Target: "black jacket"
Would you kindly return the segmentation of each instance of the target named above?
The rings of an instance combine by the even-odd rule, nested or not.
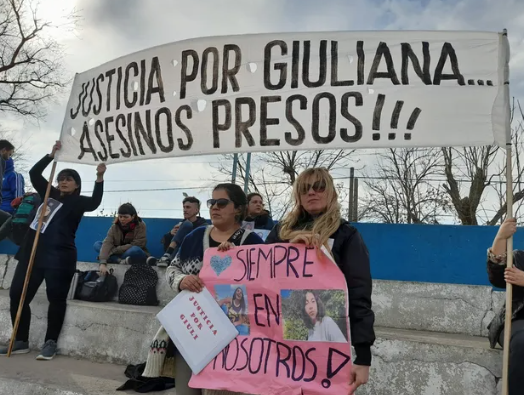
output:
[[[173,235],[172,236],[171,231],[163,235],[162,239],[161,240],[161,244],[163,244],[164,248],[164,253],[168,248],[171,243],[174,236]],[[193,230],[197,229],[199,227],[206,225],[207,223],[206,219],[205,219],[201,217],[197,216],[197,219],[192,223],[193,225]],[[180,222],[181,224],[184,220]]]
[[[354,364],[371,366],[371,347],[375,341],[374,324],[375,317],[371,307],[372,280],[370,270],[369,252],[359,232],[345,220],[341,220],[341,224],[337,231],[330,237],[334,239],[332,251],[335,261],[342,271],[347,282],[349,301],[349,311],[351,338],[352,345],[355,349],[357,356]],[[277,224],[267,237],[266,244],[289,242],[281,240],[279,236],[280,224]],[[304,228],[306,224],[301,224],[297,229]]]
[[[35,267],[41,267],[57,269],[76,270],[77,252],[75,241],[76,232],[84,213],[96,210],[102,201],[103,191],[103,182],[95,183],[92,197],[77,195],[61,196],[59,190],[52,186],[49,197],[63,204],[40,236],[35,261]],[[42,175],[43,170],[54,160],[47,155],[32,167],[29,173],[32,184],[43,201],[47,188],[48,182]],[[29,260],[36,232],[35,230],[29,229],[16,256],[20,263],[27,264]]]
[[[255,226],[255,229],[270,230],[272,230],[274,226],[274,222],[272,218],[270,213],[266,211],[263,211],[260,215],[253,217],[248,216],[245,220],[247,222],[254,222]]]
[[[199,227],[206,225],[207,223],[206,219],[205,219],[201,217],[197,217],[196,221],[192,223],[193,225],[193,230],[197,229]]]
[[[488,326],[489,333],[488,336],[491,348],[495,348],[501,333],[504,329],[505,321],[505,303],[503,307]],[[498,264],[491,262],[488,258],[487,265],[487,269],[490,283],[495,287],[505,289],[506,285],[504,274],[506,268],[506,264]],[[512,320],[519,319],[524,319],[524,287],[517,286],[513,286],[512,301]],[[514,250],[513,255],[514,265],[517,269],[524,270],[524,251],[520,250]]]

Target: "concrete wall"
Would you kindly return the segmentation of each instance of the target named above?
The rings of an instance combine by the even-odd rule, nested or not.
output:
[[[491,244],[498,228],[485,226],[419,225],[404,225],[359,223],[355,225],[362,234],[371,254],[372,272],[373,278],[385,280],[480,285],[489,285],[486,272],[486,250]],[[92,247],[95,241],[103,240],[113,218],[84,217],[77,233],[78,261],[94,262],[97,256]],[[148,229],[148,247],[153,255],[159,256],[163,253],[160,241],[163,234],[170,230],[179,220],[151,218],[145,219]],[[0,243],[0,254],[14,254],[17,250],[12,243],[5,241]],[[515,246],[524,245],[524,234],[518,232],[515,236]]]

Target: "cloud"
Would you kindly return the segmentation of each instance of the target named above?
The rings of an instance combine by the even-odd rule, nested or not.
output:
[[[227,0],[201,0],[192,2],[167,0],[77,0],[76,5],[81,14],[82,19],[75,35],[67,35],[62,40],[67,49],[63,64],[71,76],[121,56],[153,46],[194,37],[235,34],[302,31],[361,30],[429,30],[434,29],[457,30],[487,30],[498,31],[507,27],[513,56],[511,63],[512,94],[524,98],[524,6],[524,0],[503,0],[496,2],[485,0],[420,0],[356,0],[350,2],[346,0],[319,1],[315,0],[253,0],[249,1]],[[203,190],[187,189],[187,193],[194,194],[204,202],[209,196],[211,184],[223,180],[209,167],[209,162],[218,162],[218,157],[191,157],[177,159],[146,161],[110,166],[107,175],[106,190],[119,190],[152,189],[148,192],[106,193],[103,206],[108,211],[115,210],[122,201],[133,201],[145,216],[181,216],[182,189],[163,192],[159,189],[202,186]],[[18,118],[6,117],[2,125],[20,131],[22,141],[31,140],[26,152],[33,163],[49,151],[61,128],[68,91],[49,107],[49,117],[37,124],[22,121]],[[85,181],[94,180],[94,167],[76,166]],[[362,157],[362,162],[367,164],[371,157],[367,151]],[[154,181],[150,180],[177,180],[173,181]]]

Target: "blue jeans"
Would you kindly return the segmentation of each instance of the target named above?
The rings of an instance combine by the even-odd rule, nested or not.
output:
[[[128,257],[133,256],[147,257],[146,253],[140,247],[136,246],[132,246],[126,251],[122,254],[118,255],[111,255],[108,259],[108,263],[118,263],[118,259],[122,260]],[[95,252],[100,253],[103,243],[102,241],[99,241],[95,242],[94,247]]]
[[[190,221],[186,220],[181,224],[181,225],[175,235],[172,239],[172,242],[176,242],[176,246],[173,252],[170,257],[171,261],[175,257],[178,252],[183,241],[187,235],[193,231],[193,225]]]

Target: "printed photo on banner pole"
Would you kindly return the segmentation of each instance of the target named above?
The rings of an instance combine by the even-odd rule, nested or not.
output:
[[[377,148],[389,147],[468,146],[506,143],[509,102],[504,85],[508,53],[502,34],[478,32],[414,31],[363,31],[266,34],[197,38],[159,46],[128,55],[76,75],[61,132],[62,149],[57,157],[61,161],[93,164],[103,162],[112,163],[179,156],[289,150]]]
[[[238,336],[226,347],[198,374],[193,376],[190,382],[190,387],[232,391],[251,394],[272,395],[281,393],[283,389],[301,390],[303,394],[348,394],[352,360],[349,327],[347,285],[339,267],[323,253],[303,245],[284,244],[238,247],[223,253],[213,249],[206,250],[200,278],[222,308],[222,313],[236,327]]]

